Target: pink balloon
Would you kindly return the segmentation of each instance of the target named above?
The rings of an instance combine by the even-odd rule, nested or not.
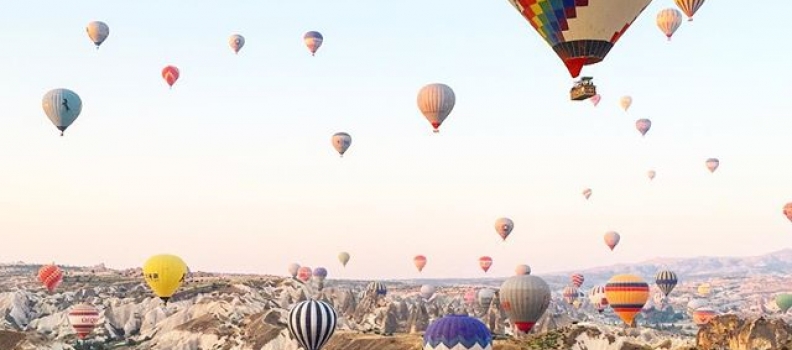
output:
[[[590,98],[591,101],[595,107],[597,106],[601,99],[601,95],[597,94]]]

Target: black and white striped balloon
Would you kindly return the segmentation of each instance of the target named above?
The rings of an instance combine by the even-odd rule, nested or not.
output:
[[[290,333],[305,350],[320,350],[332,336],[335,330],[337,322],[337,314],[333,307],[327,303],[320,301],[312,300],[308,300],[299,303],[293,306],[289,313],[288,328]]]

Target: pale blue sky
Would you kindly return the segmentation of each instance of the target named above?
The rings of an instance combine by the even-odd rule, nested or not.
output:
[[[495,258],[489,275],[509,275],[517,263],[528,263],[538,273],[667,256],[758,254],[790,246],[792,226],[781,214],[783,204],[792,200],[789,134],[792,129],[787,73],[789,50],[776,26],[785,26],[792,2],[774,1],[772,6],[745,7],[729,1],[706,2],[692,22],[684,22],[670,44],[655,25],[655,14],[674,1],[655,0],[601,64],[584,68],[585,75],[593,75],[603,97],[599,107],[567,100],[571,77],[552,50],[506,0],[470,1],[434,0],[362,1],[137,1],[133,2],[75,1],[18,1],[0,11],[0,95],[4,99],[0,145],[4,169],[0,174],[0,260],[139,266],[152,254],[167,252],[181,255],[192,269],[283,274],[289,262],[328,267],[331,277],[397,278],[418,277],[411,260],[416,253],[429,257],[423,277],[482,277],[477,261],[481,254]],[[419,88],[432,82],[445,82],[455,90],[458,104],[436,136],[414,102]],[[41,110],[42,94],[59,87],[71,88],[83,98],[83,112],[62,139]],[[85,32],[85,25],[94,19],[107,22],[112,33],[97,53]],[[354,141],[345,158],[340,160],[329,141],[336,131],[349,131]],[[326,42],[312,58],[301,40],[309,29],[323,32]],[[493,230],[494,219],[511,216],[517,227],[504,244]],[[180,67],[181,78],[170,92],[159,72],[168,63]],[[621,232],[622,243],[611,253],[601,240],[606,230]],[[247,43],[237,57],[227,45],[229,35],[239,32]],[[647,117],[655,123],[644,140],[634,128],[634,120]],[[721,169],[711,175],[703,165],[707,157],[720,157]],[[628,114],[618,108],[618,98],[627,93],[635,99]],[[335,255],[344,249],[353,255],[348,267],[342,271]],[[655,167],[658,176],[651,184],[644,173]],[[587,186],[594,190],[589,203],[580,194]]]

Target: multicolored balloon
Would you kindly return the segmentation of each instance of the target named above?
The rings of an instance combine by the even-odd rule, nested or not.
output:
[[[344,153],[347,151],[350,146],[352,141],[351,137],[348,133],[344,132],[339,132],[332,135],[331,142],[336,151],[343,157]]]
[[[443,317],[432,322],[426,330],[423,337],[423,350],[492,350],[492,338],[490,330],[478,319],[464,315],[455,315],[451,314]]]
[[[638,276],[627,274],[621,274],[612,277],[605,286],[606,297],[611,306],[614,311],[628,326],[632,326],[634,318],[641,310],[649,298],[649,285]]]
[[[645,119],[638,119],[636,122],[636,128],[644,137],[646,134],[650,129],[652,125],[652,122],[648,119],[643,118]]]
[[[706,164],[707,169],[712,173],[714,173],[717,169],[719,166],[719,160],[716,158],[710,158],[708,159],[707,159],[705,164]]]
[[[657,16],[656,21],[658,27],[667,37],[668,41],[670,41],[674,33],[680,26],[682,22],[682,13],[675,9],[671,8],[667,8],[659,12]]]
[[[664,270],[656,273],[656,284],[663,294],[667,297],[670,292],[674,289],[678,282],[677,275],[672,271],[668,270]]]
[[[425,256],[421,255],[416,255],[413,260],[416,268],[417,268],[419,272],[422,272],[423,268],[425,267],[427,262],[427,258]]]
[[[501,307],[507,314],[509,319],[519,331],[525,333],[529,332],[546,311],[551,301],[551,294],[549,286],[544,280],[539,277],[530,275],[521,275],[508,278],[501,286],[500,291],[500,297]]]
[[[305,44],[313,56],[315,56],[315,54],[322,45],[323,43],[323,38],[322,34],[316,31],[310,31],[305,33],[303,39]]]
[[[98,50],[101,44],[106,40],[109,35],[109,26],[105,23],[101,21],[91,21],[86,27],[86,31],[90,39],[95,45],[97,50]]]
[[[507,218],[500,218],[496,220],[496,221],[494,226],[497,234],[501,237],[504,242],[512,231],[514,227],[514,223],[511,219]]]
[[[455,105],[455,92],[447,85],[439,83],[433,83],[425,86],[420,89],[417,99],[417,104],[420,111],[433,127],[433,132],[438,133],[441,125],[452,111]]]
[[[40,282],[44,285],[47,290],[51,293],[62,283],[63,279],[63,273],[61,269],[57,266],[53,264],[49,264],[41,267],[38,272],[38,278]]]
[[[91,333],[98,323],[100,317],[99,310],[90,304],[82,303],[72,307],[68,313],[68,319],[79,339],[84,340]]]
[[[80,97],[74,92],[68,89],[59,88],[48,91],[44,96],[42,100],[42,107],[45,113],[50,120],[61,133],[62,137],[65,131],[77,118],[80,114],[82,109],[82,102]]]
[[[618,244],[620,240],[620,236],[617,232],[613,231],[607,231],[604,236],[604,240],[605,244],[609,247],[612,252],[614,249]]]
[[[615,44],[640,14],[649,4],[651,0],[572,1],[531,0],[508,0],[512,4],[552,48],[564,63],[573,78],[578,77],[584,65],[591,65],[602,61]]]
[[[579,293],[578,289],[576,287],[572,286],[566,286],[562,292],[563,297],[566,302],[571,305],[578,299]]]
[[[493,261],[491,257],[487,256],[483,256],[479,258],[479,266],[486,274],[492,265]]]
[[[675,0],[676,5],[688,16],[688,21],[693,21],[693,16],[703,4],[704,4],[705,0]]]
[[[321,350],[333,335],[335,331],[338,317],[336,312],[331,305],[322,301],[308,300],[295,304],[289,312],[287,327],[291,335],[302,346],[304,350]]]
[[[572,275],[571,274],[570,279],[572,283],[575,287],[580,288],[584,282],[585,280],[584,276],[582,274],[576,273]]]
[[[245,39],[242,35],[238,34],[234,34],[229,37],[229,38],[228,42],[230,47],[231,47],[235,54],[239,54],[238,53],[245,44]]]
[[[161,72],[161,74],[163,78],[169,86],[171,88],[179,78],[180,74],[179,69],[176,67],[171,65],[167,65]]]
[[[600,285],[601,286],[596,286],[590,290],[589,295],[589,300],[592,305],[596,308],[599,313],[602,313],[607,306],[609,305],[605,291],[605,287]]]
[[[697,325],[702,326],[708,323],[719,314],[713,309],[708,307],[701,307],[694,311],[692,316],[693,320]]]

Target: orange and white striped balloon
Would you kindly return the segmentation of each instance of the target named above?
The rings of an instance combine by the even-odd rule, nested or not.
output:
[[[703,4],[704,4],[705,0],[675,0],[676,5],[689,17],[688,21],[693,21],[693,16]]]
[[[98,323],[99,319],[99,310],[93,306],[88,304],[83,303],[74,306],[68,313],[68,319],[77,334],[79,339],[84,339],[91,333]]]
[[[682,13],[676,9],[670,8],[666,8],[658,13],[656,20],[657,25],[660,29],[667,37],[669,41],[674,33],[680,26],[682,22]]]
[[[616,314],[628,325],[632,325],[635,317],[641,310],[649,298],[649,285],[638,276],[627,274],[621,274],[612,277],[605,286],[606,297],[610,305]]]
[[[49,264],[41,267],[38,273],[38,278],[40,282],[44,285],[49,292],[53,292],[61,283],[63,279],[63,273],[61,269],[57,266],[53,264]]]

